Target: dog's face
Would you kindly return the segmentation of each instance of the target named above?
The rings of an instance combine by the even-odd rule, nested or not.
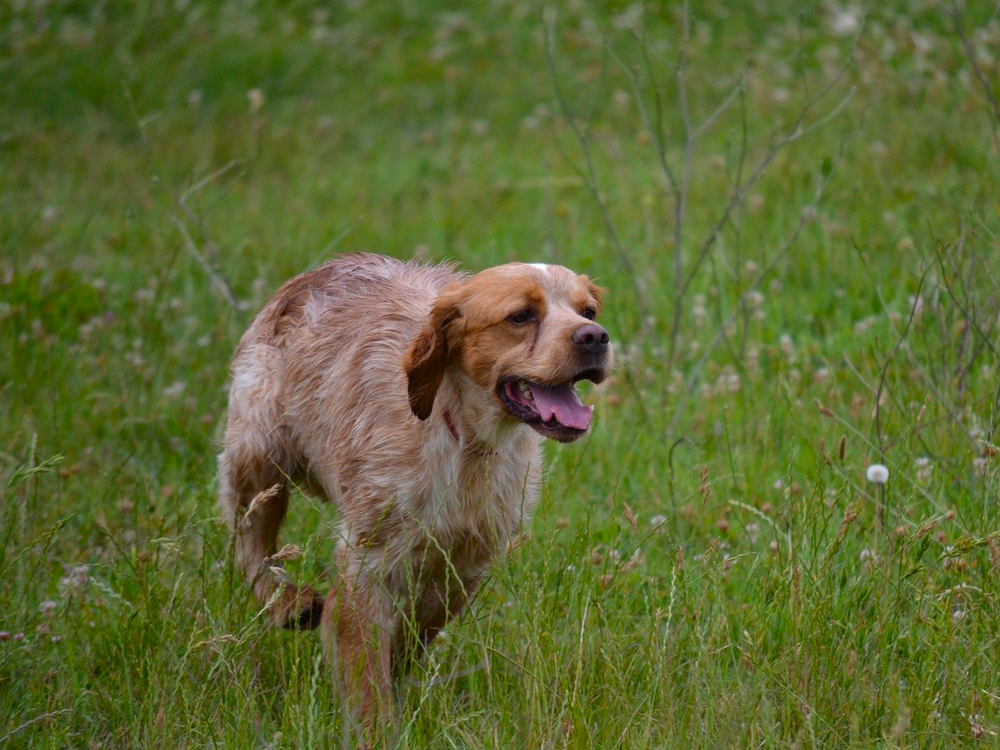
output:
[[[438,297],[427,324],[410,349],[403,364],[409,380],[410,406],[420,419],[429,417],[437,391],[448,367],[459,367],[494,405],[498,419],[512,419],[529,425],[543,436],[569,443],[584,434],[590,426],[592,408],[581,403],[574,390],[574,383],[584,379],[599,383],[609,374],[612,358],[608,334],[595,320],[601,308],[601,290],[588,279],[560,266],[518,263],[494,267],[447,287]]]

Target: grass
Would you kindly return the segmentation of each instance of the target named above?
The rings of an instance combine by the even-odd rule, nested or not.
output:
[[[290,747],[340,745],[343,725],[315,636],[270,631],[236,578],[215,503],[215,468],[230,354],[249,318],[283,280],[343,250],[456,260],[470,270],[513,259],[557,261],[589,274],[611,290],[604,316],[620,354],[614,381],[587,394],[598,410],[592,437],[571,447],[548,446],[547,484],[528,539],[497,565],[482,594],[401,688],[400,747],[948,747],[997,742],[1000,720],[998,369],[1000,280],[998,61],[1000,7],[984,1],[962,9],[922,0],[866,5],[713,2],[693,4],[351,3],[330,10],[300,2],[83,3],[6,3],[0,15],[0,429],[0,744],[10,747]],[[330,571],[334,510],[301,497],[283,539],[303,545],[293,577],[321,581]],[[886,486],[865,481],[872,462],[889,467]]]

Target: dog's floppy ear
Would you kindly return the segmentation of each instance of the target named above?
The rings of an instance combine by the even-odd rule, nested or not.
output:
[[[404,359],[404,367],[408,380],[408,396],[411,409],[420,420],[426,420],[431,414],[435,398],[452,353],[449,346],[449,327],[461,316],[457,291],[446,289],[438,298],[429,316],[428,320],[411,345]]]

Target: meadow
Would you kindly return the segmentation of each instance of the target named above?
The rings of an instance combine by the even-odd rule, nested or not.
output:
[[[616,345],[615,376],[583,397],[596,406],[593,434],[572,446],[548,445],[543,499],[521,542],[498,563],[480,594],[400,686],[399,748],[995,747],[1000,726],[1000,9],[995,0],[859,2],[529,2],[194,0],[97,2],[12,0],[0,10],[0,747],[328,748],[349,744],[316,634],[271,630],[233,569],[231,545],[216,504],[216,461],[225,413],[229,357],[251,317],[285,279],[343,251],[454,261],[470,270],[512,260],[564,263],[609,289],[601,319]],[[322,589],[330,573],[336,510],[299,496],[281,541],[301,546],[289,574]],[[888,469],[884,484],[867,479],[873,463]]]

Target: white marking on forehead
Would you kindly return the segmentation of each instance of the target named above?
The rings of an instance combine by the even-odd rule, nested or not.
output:
[[[531,263],[527,265],[541,271],[547,275],[549,273],[550,265],[542,263]]]

